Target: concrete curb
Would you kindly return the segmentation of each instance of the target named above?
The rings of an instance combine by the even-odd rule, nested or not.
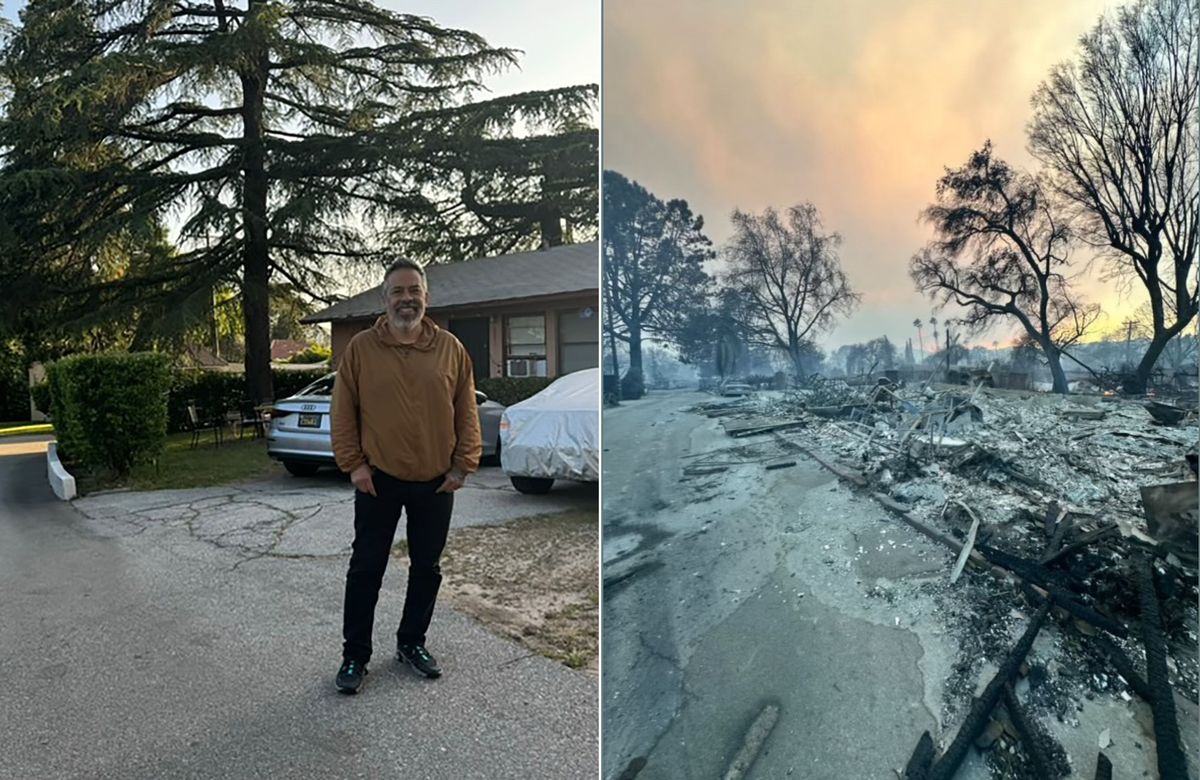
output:
[[[47,446],[47,458],[49,482],[55,494],[62,500],[70,501],[77,496],[75,479],[64,467],[57,456],[57,442],[49,442]]]

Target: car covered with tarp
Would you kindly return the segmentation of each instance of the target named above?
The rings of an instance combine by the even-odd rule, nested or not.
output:
[[[500,448],[502,469],[518,491],[525,493],[544,493],[549,491],[556,480],[595,482],[599,480],[600,398],[600,369],[584,369],[562,376],[534,396],[506,408],[500,421]]]

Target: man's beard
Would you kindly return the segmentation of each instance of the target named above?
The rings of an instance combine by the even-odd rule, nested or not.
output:
[[[420,309],[412,308],[400,308],[392,312],[390,319],[393,325],[402,330],[410,330],[415,328],[419,323],[421,319],[421,313]]]

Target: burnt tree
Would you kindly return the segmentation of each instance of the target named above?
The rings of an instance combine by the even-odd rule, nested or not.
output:
[[[999,320],[1016,320],[1027,337],[1041,350],[1051,370],[1054,393],[1068,392],[1061,358],[1063,350],[1078,340],[1099,316],[1099,307],[1082,303],[1071,288],[1068,276],[1072,233],[1054,207],[1042,184],[1036,178],[1016,171],[995,156],[989,141],[961,167],[947,172],[938,182],[936,201],[921,214],[934,228],[935,238],[910,260],[910,274],[919,290],[944,305],[954,304],[966,310],[960,319],[967,331],[982,333]]]
[[[756,345],[780,350],[787,354],[797,375],[801,375],[816,337],[831,328],[838,318],[853,312],[861,297],[852,290],[841,266],[837,248],[841,240],[837,233],[825,233],[817,209],[809,202],[788,208],[783,215],[771,207],[758,216],[735,209],[732,218],[734,234],[724,249],[728,269],[723,277],[724,286],[738,293],[741,303],[742,326]]]
[[[1150,340],[1136,367],[1136,389],[1143,390],[1166,344],[1194,321],[1198,308],[1196,265],[1200,228],[1200,137],[1195,130],[1200,117],[1200,11],[1195,0],[1140,0],[1105,18],[1081,39],[1078,60],[1057,66],[1034,95],[1035,116],[1029,127],[1029,150],[1051,172],[1054,189],[1070,207],[1079,238],[1106,256],[1112,275],[1146,291],[1150,308]]]

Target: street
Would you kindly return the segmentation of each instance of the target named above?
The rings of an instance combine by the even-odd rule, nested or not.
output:
[[[723,433],[703,417],[679,411],[707,397],[696,394],[657,394],[604,414],[604,442],[619,442],[627,458],[605,451],[604,536],[604,776],[609,779],[645,762],[637,778],[720,777],[742,745],[747,728],[768,704],[780,708],[778,721],[751,777],[886,777],[893,766],[902,766],[921,731],[935,725],[919,669],[939,643],[923,650],[907,613],[898,627],[888,604],[858,604],[850,595],[856,578],[839,576],[830,563],[842,561],[856,534],[879,533],[875,507],[838,486],[834,477],[809,460],[782,471],[724,474],[697,481],[682,481],[684,455],[729,446]],[[903,539],[912,546],[874,561],[873,577],[917,574],[941,566],[941,555],[919,539]]]
[[[428,644],[446,672],[442,680],[428,681],[392,660],[394,631],[403,604],[404,570],[397,560],[390,565],[377,611],[374,657],[364,689],[357,697],[339,695],[332,682],[340,660],[341,600],[351,532],[351,488],[337,475],[265,484],[154,493],[111,493],[64,503],[53,499],[36,443],[10,440],[0,447],[0,666],[6,694],[0,698],[0,728],[8,736],[0,760],[0,778],[101,778],[398,777],[455,778],[594,777],[596,758],[596,678],[532,654],[441,605],[435,614]],[[477,475],[457,497],[456,524],[494,522],[595,500],[595,492],[558,489],[548,496],[520,497],[494,469]]]

